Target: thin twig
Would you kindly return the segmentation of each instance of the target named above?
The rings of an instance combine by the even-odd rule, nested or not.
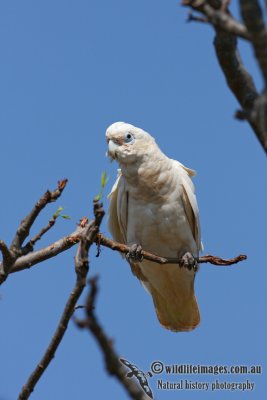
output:
[[[237,110],[234,115],[235,118],[239,120],[249,120],[251,117],[250,113],[243,110]]]
[[[228,5],[228,1],[222,2],[220,7],[215,8],[211,6],[208,2],[199,0],[200,1],[192,0],[183,0],[182,5],[191,7],[194,10],[204,15],[204,17],[189,17],[189,20],[194,20],[198,22],[208,22],[216,28],[224,29],[224,31],[235,35],[246,40],[250,40],[250,35],[245,25],[239,22],[233,18],[227,9]]]
[[[37,217],[41,211],[45,208],[47,204],[55,201],[59,198],[66,185],[69,180],[65,179],[58,182],[57,188],[52,192],[48,190],[44,194],[35,205],[29,214],[23,220],[18,228],[14,238],[11,245],[11,251],[20,253],[21,248],[22,244],[29,234],[31,228]]]
[[[55,214],[54,214],[45,227],[41,229],[39,233],[31,239],[30,240],[26,245],[22,247],[22,252],[23,256],[24,254],[26,255],[32,251],[33,251],[35,245],[37,241],[39,241],[44,235],[46,233],[54,226],[57,219],[58,219],[59,215]]]
[[[57,219],[58,219],[59,215],[53,215],[51,219],[50,219],[48,223],[45,227],[41,229],[39,233],[31,239],[30,240],[30,246],[33,248],[37,241],[39,241],[45,233],[46,233],[54,226]]]
[[[81,295],[86,284],[86,279],[89,267],[88,255],[88,251],[93,242],[98,232],[104,213],[102,206],[102,204],[96,203],[94,205],[95,219],[86,228],[81,237],[80,247],[79,245],[75,259],[76,283],[74,288],[69,297],[58,325],[51,341],[42,358],[23,387],[19,395],[19,400],[25,400],[29,398],[39,380],[54,357],[57,349],[60,344],[67,329],[70,320],[75,310],[76,304]],[[84,251],[86,248],[86,254]]]
[[[31,228],[37,217],[41,211],[47,204],[51,202],[56,201],[61,194],[65,187],[67,183],[67,178],[58,182],[57,188],[53,192],[47,191],[43,195],[35,205],[31,212],[27,215],[21,223],[17,230],[14,238],[9,249],[7,247],[2,240],[0,245],[0,249],[3,255],[3,259],[0,265],[0,285],[6,280],[16,261],[20,257],[27,254],[33,250],[33,246],[29,242],[27,246],[22,247],[24,241],[29,234]]]
[[[246,259],[248,257],[245,255],[240,255],[234,258],[230,259],[223,259],[219,257],[211,255],[206,255],[198,258],[197,261],[199,263],[210,263],[217,266],[226,266],[231,265],[237,263]],[[130,247],[124,244],[119,243],[105,237],[100,233],[99,233],[95,241],[100,244],[111,249],[119,252],[125,254],[129,253]],[[178,258],[168,258],[152,254],[144,250],[143,249],[141,254],[144,259],[152,261],[162,265],[167,264],[181,264],[181,260]]]
[[[208,263],[212,264],[216,266],[229,266],[238,263],[247,259],[247,256],[242,254],[230,259],[223,259],[219,257],[211,255],[205,255],[198,258],[197,261],[199,263]]]
[[[84,320],[74,319],[76,325],[80,328],[86,328],[90,331],[97,342],[104,356],[105,366],[108,373],[116,378],[132,399],[139,400],[144,400],[149,399],[134,380],[127,378],[127,369],[123,366],[119,360],[119,356],[114,349],[113,342],[106,334],[99,322],[94,310],[95,310],[95,302],[98,291],[98,278],[95,277],[89,280],[90,286],[90,290],[87,299],[85,308],[86,312],[86,317]]]
[[[189,10],[188,16],[186,22],[196,22],[205,23],[209,23],[209,22],[208,18],[207,18],[203,16],[199,16],[194,14],[190,11]]]

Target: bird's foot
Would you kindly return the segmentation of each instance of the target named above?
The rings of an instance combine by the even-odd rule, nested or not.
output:
[[[129,251],[126,255],[126,257],[128,261],[132,261],[141,262],[143,259],[142,250],[143,252],[142,246],[138,244],[134,244],[130,246],[130,250]]]
[[[184,267],[188,269],[188,270],[192,270],[197,271],[198,267],[198,265],[197,261],[193,255],[189,252],[186,252],[181,259],[180,264],[181,267]]]

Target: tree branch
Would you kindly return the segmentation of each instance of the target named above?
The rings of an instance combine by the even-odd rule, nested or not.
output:
[[[199,263],[210,263],[217,266],[228,266],[239,262],[247,259],[247,255],[240,255],[234,258],[230,259],[223,259],[219,257],[211,255],[204,255],[206,256],[199,257],[196,261]],[[124,244],[119,243],[105,237],[100,233],[99,233],[96,239],[98,246],[102,245],[116,251],[118,251],[123,254],[129,253],[130,247]],[[167,258],[152,254],[144,250],[143,249],[141,254],[144,259],[152,261],[162,265],[167,264],[181,264],[181,260],[177,258]]]
[[[94,311],[95,307],[95,302],[98,291],[98,287],[97,282],[99,278],[95,277],[89,280],[90,286],[90,290],[87,299],[85,308],[86,312],[86,317],[84,320],[74,319],[76,325],[80,328],[86,328],[90,331],[97,342],[104,356],[105,366],[108,373],[116,378],[132,399],[137,400],[145,400],[149,398],[146,395],[135,382],[134,380],[127,378],[127,368],[124,367],[119,360],[119,356],[114,349],[113,342],[105,333],[96,316]]]
[[[81,237],[84,233],[85,227],[78,226],[78,229],[69,235],[64,237],[44,248],[28,254],[17,259],[9,273],[13,273],[28,269],[44,261],[54,257],[72,247],[80,242]],[[100,245],[104,246],[122,253],[127,254],[130,250],[129,246],[124,245],[107,238],[103,234],[99,233],[96,238],[95,241],[98,247],[98,256],[100,252]],[[228,260],[223,259],[216,256],[206,255],[197,259],[198,263],[210,263],[214,265],[223,266],[230,265],[246,259],[246,255],[240,255],[232,259]],[[179,264],[180,260],[175,258],[175,259],[166,258],[152,254],[143,250],[142,254],[145,259],[162,264],[171,263]]]
[[[17,259],[9,273],[13,273],[28,269],[44,261],[54,257],[79,243],[85,230],[85,227],[78,226],[77,230],[69,235],[64,237],[44,248]],[[94,240],[98,247],[98,256],[100,253],[100,245],[101,245],[120,252],[123,254],[127,254],[131,250],[129,246],[119,243],[105,237],[103,234],[99,233]],[[211,255],[206,255],[201,257],[196,261],[199,263],[210,263],[214,265],[222,266],[231,265],[246,259],[246,255],[240,255],[234,258],[227,260]],[[143,250],[142,254],[145,259],[162,264],[170,263],[179,264],[180,260],[175,258],[174,259],[166,258],[152,254]]]
[[[257,91],[252,77],[245,68],[240,56],[237,46],[237,40],[236,36],[215,27],[216,35],[214,41],[215,50],[219,63],[224,74],[229,87],[239,102],[243,109],[242,112],[247,115],[247,120],[251,126],[263,149],[267,154],[267,141],[266,120],[262,118],[263,113],[260,111],[262,110],[266,111],[266,99],[262,99],[259,95]]]
[[[214,43],[216,54],[221,68],[225,76],[227,84],[242,107],[241,113],[247,116],[247,120],[251,126],[263,149],[267,153],[267,113],[267,94],[265,93],[260,97],[257,91],[253,79],[244,66],[237,48],[237,37],[239,36],[258,44],[258,56],[261,60],[260,65],[267,68],[267,47],[265,47],[266,37],[266,31],[262,32],[262,25],[257,17],[258,24],[261,28],[262,35],[257,35],[251,31],[250,25],[245,26],[234,20],[227,8],[228,0],[223,2],[220,0],[184,0],[183,4],[199,12],[205,16],[213,26],[216,33]],[[256,1],[242,0],[248,5],[250,5],[250,11],[246,14],[251,24],[254,19],[251,6]],[[260,46],[264,44],[264,49]]]
[[[47,246],[41,249],[34,252],[28,254],[17,259],[10,271],[12,273],[28,269],[32,267],[37,264],[54,257],[63,252],[69,249],[78,243],[79,243],[81,236],[85,229],[79,226],[75,231],[70,234]]]
[[[205,21],[194,17],[190,17],[189,20],[195,20],[201,22],[207,22],[214,26],[215,28],[219,28],[229,33],[237,36],[246,40],[250,40],[250,35],[245,25],[235,20],[232,16],[227,9],[227,3],[222,3],[221,7],[217,9],[212,7],[207,1],[201,0],[198,1],[194,0],[183,0],[182,5],[187,6],[205,16]]]
[[[31,211],[24,219],[21,223],[16,233],[11,245],[11,251],[15,252],[20,254],[21,247],[24,241],[27,237],[29,235],[30,229],[35,221],[40,212],[45,208],[47,204],[56,201],[60,196],[66,185],[69,180],[65,179],[58,182],[57,188],[52,192],[48,190],[44,194],[35,205]]]
[[[29,398],[39,380],[54,357],[57,349],[60,344],[67,329],[70,320],[75,310],[76,303],[81,295],[86,284],[86,279],[89,267],[88,255],[88,251],[98,233],[101,222],[104,215],[104,211],[101,204],[94,202],[94,208],[95,220],[88,225],[81,236],[80,245],[79,245],[75,259],[76,283],[74,288],[69,297],[54,335],[42,358],[23,387],[19,395],[19,400],[25,400]]]
[[[7,278],[16,260],[20,257],[32,251],[33,246],[29,244],[24,247],[22,247],[24,241],[29,234],[31,228],[37,217],[41,211],[49,203],[55,201],[61,194],[65,187],[67,183],[67,178],[58,182],[57,190],[56,188],[53,192],[47,191],[39,200],[35,205],[31,212],[24,219],[21,223],[17,230],[9,250],[2,240],[0,244],[0,249],[3,255],[3,259],[0,265],[0,284],[2,284]]]
[[[259,64],[260,69],[264,78],[265,86],[267,85],[267,32],[264,21],[262,10],[258,1],[256,0],[240,0],[240,7],[243,20],[247,28],[254,50],[256,58]]]
[[[218,26],[211,21],[216,33],[214,44],[218,60],[224,74],[229,87],[234,94],[241,105],[246,110],[251,110],[254,102],[258,95],[255,85],[252,78],[245,68],[243,64],[237,48],[237,40],[236,35],[226,29],[222,26]],[[224,4],[220,1],[210,1],[210,5],[205,1],[198,2],[193,0],[185,0],[183,3],[198,11],[206,15],[205,10],[209,10],[210,16],[213,13],[221,13],[221,9]],[[224,13],[227,17],[231,17],[227,9]]]
[[[26,246],[30,246],[33,250],[35,243],[40,240],[44,235],[46,233],[55,225],[57,218],[58,220],[59,214],[54,214],[45,227],[40,230],[40,232],[31,239],[30,240]]]
[[[253,109],[254,102],[258,98],[258,94],[253,79],[244,66],[237,48],[237,40],[235,36],[229,34],[219,30],[217,30],[214,42],[215,49],[218,61],[225,76],[228,86],[235,96],[244,110],[248,113]],[[254,123],[252,127],[263,146],[261,132]]]
[[[12,265],[14,261],[14,257],[7,246],[3,240],[0,240],[0,250],[2,254],[3,259],[2,264],[2,269],[0,275],[2,274],[5,276],[8,272],[9,266],[11,266]]]
[[[253,46],[256,59],[258,63],[264,79],[265,87],[263,92],[255,101],[252,109],[244,111],[249,111],[246,118],[254,129],[266,153],[267,151],[267,79],[267,30],[264,21],[262,10],[258,1],[256,0],[240,0],[240,5],[242,17],[251,37],[251,42]]]

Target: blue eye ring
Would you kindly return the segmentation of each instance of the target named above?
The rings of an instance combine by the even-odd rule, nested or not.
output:
[[[124,136],[124,139],[125,143],[130,144],[132,144],[133,143],[135,139],[132,133],[128,132],[126,132]]]

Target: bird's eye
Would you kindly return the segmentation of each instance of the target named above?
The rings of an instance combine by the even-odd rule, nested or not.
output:
[[[135,138],[134,137],[130,132],[126,132],[124,138],[125,143],[126,143],[130,144],[134,142]]]

